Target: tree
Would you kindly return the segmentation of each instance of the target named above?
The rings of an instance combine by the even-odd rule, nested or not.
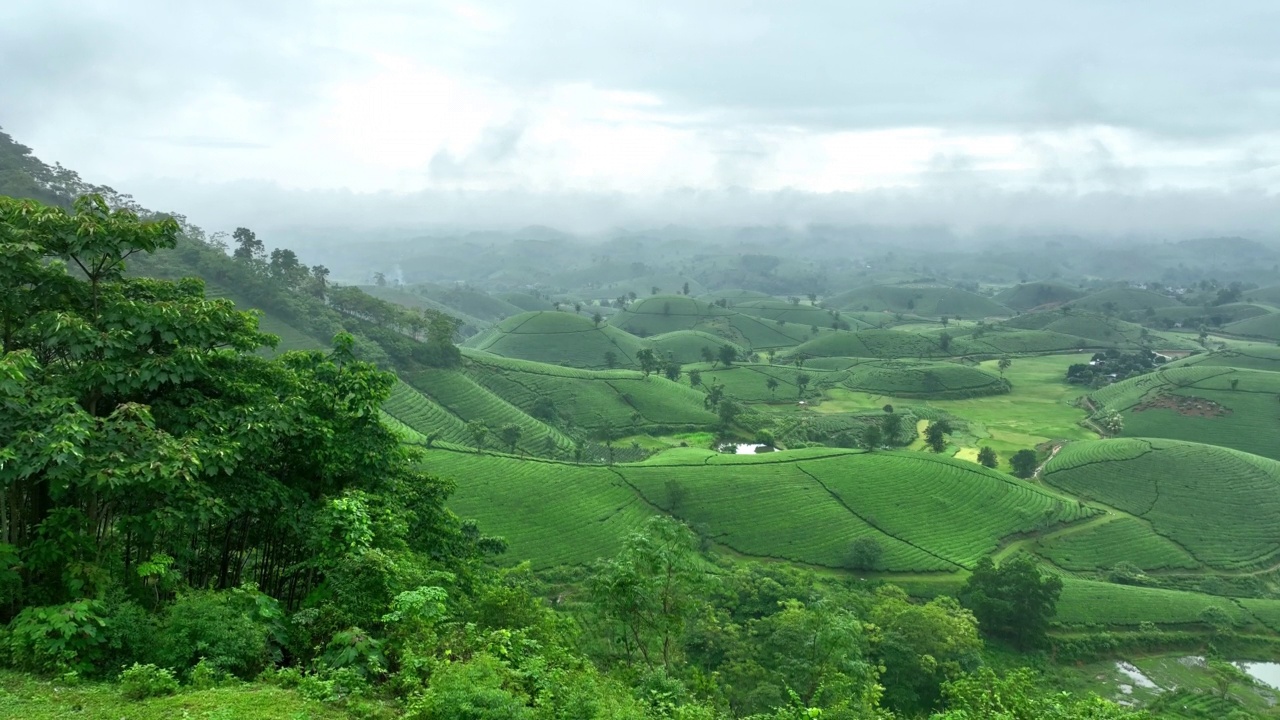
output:
[[[1063,693],[1047,693],[1041,689],[1041,679],[1031,670],[1024,668],[1014,670],[1001,677],[989,667],[982,667],[975,672],[944,684],[943,691],[948,712],[932,716],[934,720],[973,720],[979,718],[1069,720],[1143,720],[1151,716],[1145,711],[1133,711],[1096,696],[1075,698]]]
[[[811,378],[807,373],[799,373],[795,379],[798,391],[798,398],[803,398],[806,387],[810,384]]]
[[[869,451],[873,451],[882,444],[883,438],[881,427],[877,424],[866,424],[861,433],[861,444]]]
[[[724,398],[724,388],[722,384],[713,382],[708,388],[707,394],[704,398],[704,406],[708,409],[715,409]]]
[[[1012,360],[1008,357],[1002,357],[997,364],[1000,376],[1003,380],[1004,373],[1012,366]]]
[[[325,299],[328,287],[327,279],[330,274],[330,270],[323,265],[316,265],[311,267],[311,275],[313,279],[314,295],[322,300]]]
[[[880,424],[884,442],[888,444],[893,444],[896,440],[901,431],[902,423],[902,417],[891,412],[881,417]]]
[[[680,659],[681,645],[679,641],[686,623],[697,606],[702,575],[695,550],[695,537],[686,526],[663,516],[656,516],[625,540],[618,555],[596,567],[587,584],[592,602],[611,630],[602,638],[615,654],[631,662],[640,662],[649,668],[672,668]]]
[[[682,373],[682,366],[672,358],[669,358],[663,366],[663,372],[666,379],[673,381],[677,381],[680,377]]]
[[[257,239],[256,234],[248,228],[238,227],[232,234],[236,247],[232,254],[235,259],[245,262],[262,259],[265,254],[265,249],[261,240]]]
[[[1062,579],[1055,575],[1042,573],[1036,560],[1026,555],[1017,555],[996,566],[988,556],[978,562],[958,596],[962,604],[973,612],[983,633],[1008,640],[1022,650],[1043,646],[1049,625],[1056,612],[1056,604],[1063,587]]]
[[[657,286],[652,286],[651,289],[651,295],[655,296],[660,292],[660,288]]]
[[[850,569],[867,571],[876,569],[877,565],[882,557],[884,550],[883,545],[874,537],[867,534],[854,540],[850,547],[848,565]]]
[[[948,332],[944,331],[938,336],[939,346],[943,352],[949,351],[953,337]]]
[[[649,348],[644,348],[636,352],[636,358],[644,377],[647,377],[653,372],[659,368],[660,362],[653,350]]]
[[[515,453],[516,447],[522,435],[522,428],[516,424],[507,424],[502,427],[498,433],[499,438],[508,446],[509,452]]]
[[[598,327],[604,319],[600,312],[595,312],[592,317],[593,325]]]
[[[737,358],[737,351],[732,345],[726,344],[720,346],[718,350],[717,357],[720,363],[729,368]]]
[[[951,597],[942,595],[924,604],[913,603],[900,588],[886,584],[875,591],[875,601],[868,618],[879,630],[872,642],[872,655],[884,667],[879,682],[886,688],[882,703],[904,717],[921,717],[941,704],[943,683],[959,679],[980,663],[981,642],[976,617]]]
[[[704,362],[712,363],[714,370],[716,359],[717,359],[715,351],[710,346],[703,346],[700,351],[701,356]]]
[[[721,400],[718,404],[717,410],[722,427],[729,428],[736,420],[742,411],[742,407],[732,400]]]
[[[944,315],[945,316],[941,316],[940,321],[942,325],[944,328],[948,327],[949,322],[949,318],[948,317]]]
[[[268,272],[271,278],[289,289],[296,289],[307,275],[307,269],[301,265],[294,251],[278,247],[271,252]]]
[[[1038,458],[1035,451],[1027,449],[1022,449],[1013,454],[1010,458],[1010,465],[1015,476],[1021,478],[1026,479],[1031,478],[1034,474],[1038,465]]]
[[[483,451],[490,432],[489,428],[485,422],[477,420],[467,423],[467,430],[470,435],[477,450]]]
[[[690,287],[687,281],[683,283],[682,290],[682,294],[686,296],[690,295]]]
[[[811,305],[816,305],[817,297],[817,293],[807,293],[807,297]]]
[[[574,305],[574,311],[575,313],[579,313],[581,312],[582,304],[579,302],[574,302],[573,307]]]
[[[774,377],[771,376],[766,379],[766,388],[770,391],[771,395],[775,395],[776,391],[779,386],[779,381]]]
[[[618,359],[616,352],[609,350],[604,353],[604,360],[606,367],[611,368],[611,369],[617,367]]]
[[[934,453],[942,453],[946,448],[946,435],[951,433],[951,428],[948,422],[944,420],[941,420],[930,423],[925,432],[926,442]]]
[[[998,465],[998,457],[994,449],[988,446],[980,447],[977,457],[979,464],[989,468],[996,468]]]
[[[701,385],[702,381],[701,371],[697,370],[691,370],[688,374],[691,387],[697,387]]]
[[[376,286],[381,287],[385,287],[387,284],[387,279],[384,273],[380,272],[375,272],[373,278]]]

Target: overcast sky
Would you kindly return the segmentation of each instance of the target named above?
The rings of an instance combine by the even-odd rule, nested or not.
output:
[[[1064,229],[1168,232],[1274,232],[1280,221],[1280,7],[1276,0],[1058,0],[830,1],[614,0],[432,3],[421,0],[75,0],[5,0],[0,8],[0,126],[44,158],[210,225],[293,222],[311,216],[329,222],[541,223],[581,228],[619,223],[865,221],[1043,225]]]

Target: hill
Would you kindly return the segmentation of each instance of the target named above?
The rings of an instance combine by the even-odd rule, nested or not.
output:
[[[683,330],[703,329],[712,325],[715,318],[726,318],[734,312],[706,302],[682,295],[662,295],[643,298],[629,305],[609,319],[610,324],[640,337],[645,337]]]
[[[1160,439],[1120,439],[1074,442],[1064,447],[1046,466],[1042,476],[1046,483],[1080,497],[1098,501],[1147,521],[1155,532],[1171,541],[1197,561],[1221,570],[1240,570],[1274,565],[1280,555],[1280,462],[1212,445]]]
[[[1225,325],[1224,331],[1230,334],[1275,341],[1280,341],[1280,313],[1269,313],[1269,314],[1252,317]]]
[[[1025,312],[1034,308],[1049,305],[1056,305],[1075,300],[1086,295],[1083,291],[1058,282],[1048,281],[1038,281],[1018,285],[1002,290],[993,297],[994,301],[1015,310]]]
[[[611,300],[634,293],[637,298],[646,298],[661,294],[663,295],[681,293],[687,284],[690,296],[700,296],[707,293],[707,289],[696,280],[685,275],[671,274],[653,274],[606,283],[582,289],[580,293],[585,297],[604,300]],[[658,288],[657,293],[652,289]]]
[[[1098,313],[1082,312],[1042,312],[1026,314],[1005,321],[1001,325],[1017,329],[1032,329],[1053,332],[1083,338],[1089,346],[1104,345],[1128,348],[1151,347],[1157,350],[1200,350],[1200,345],[1190,338],[1151,330],[1135,323]]]
[[[1108,386],[1090,394],[1092,400],[1108,410],[1122,412],[1124,419],[1124,434],[1137,437],[1155,437],[1208,443],[1280,460],[1280,413],[1276,400],[1280,395],[1280,373],[1203,363],[1171,366]]]
[[[648,345],[663,358],[671,358],[682,364],[696,363],[703,361],[703,349],[708,348],[713,352],[718,352],[720,347],[727,345],[732,347],[740,356],[746,349],[718,335],[695,330],[680,330],[647,338]]]
[[[640,339],[608,324],[595,325],[591,319],[574,313],[552,311],[523,313],[497,323],[491,330],[471,339],[466,343],[468,347],[505,357],[584,368],[607,368],[606,353],[613,353],[619,366],[636,367],[635,354],[644,346]]]
[[[425,283],[406,287],[407,291],[417,294],[458,312],[485,321],[492,322],[525,312],[522,308],[485,292],[467,287],[438,285]]]
[[[1194,355],[1169,364],[1168,368],[1189,366],[1220,367],[1230,367],[1280,372],[1280,347],[1265,345],[1239,346],[1228,349]]]
[[[1125,314],[1142,312],[1149,308],[1156,310],[1160,308],[1181,306],[1179,302],[1173,298],[1143,289],[1126,287],[1116,287],[1095,292],[1070,302],[1068,306],[1074,310],[1104,313],[1116,313]]]
[[[524,293],[510,292],[512,293],[498,293],[495,297],[520,309],[527,312],[540,311],[552,311],[554,307],[551,301],[538,297]]]
[[[737,301],[731,307],[739,312],[775,321],[780,320],[805,326],[831,327],[833,323],[848,323],[850,329],[862,329],[872,325],[861,320],[857,316],[804,303],[797,304],[775,299]]]
[[[971,565],[1011,535],[1059,526],[1094,515],[1092,509],[971,463],[915,453],[846,451],[817,449],[748,456],[723,455],[701,450],[684,449],[665,453],[639,464],[590,467],[445,451],[429,451],[424,466],[435,474],[459,479],[459,488],[450,505],[463,516],[477,518],[483,527],[509,539],[513,560],[530,559],[536,567],[589,562],[616,549],[625,533],[654,513],[668,513],[685,520],[705,537],[742,555],[783,559],[832,568],[850,567],[851,541],[864,537],[876,539],[884,551],[875,569],[910,572],[951,571]]]
[[[1151,319],[1161,323],[1180,323],[1186,326],[1195,327],[1202,324],[1214,327],[1245,319],[1269,314],[1275,312],[1274,308],[1261,305],[1245,303],[1231,303],[1222,305],[1206,307],[1202,306],[1185,306],[1169,307],[1157,309]]]
[[[924,317],[945,317],[975,319],[1013,315],[1010,309],[988,298],[956,288],[945,286],[911,284],[907,285],[879,285],[853,289],[825,299],[823,306],[848,311],[886,311],[912,314]]]
[[[886,360],[858,364],[848,369],[841,384],[851,390],[871,394],[907,398],[947,399],[1001,394],[1009,392],[1009,385],[997,375],[977,367],[957,363]]]

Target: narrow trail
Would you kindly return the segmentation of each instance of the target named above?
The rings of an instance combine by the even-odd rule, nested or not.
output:
[[[1039,479],[1046,465],[1053,460],[1065,444],[1066,443],[1057,443],[1052,448],[1049,455],[1044,462],[1039,465],[1034,471],[1032,475],[1032,479]]]

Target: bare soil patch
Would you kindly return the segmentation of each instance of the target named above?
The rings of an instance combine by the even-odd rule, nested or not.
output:
[[[1133,407],[1131,412],[1140,412],[1153,409],[1167,409],[1172,410],[1183,416],[1209,418],[1220,417],[1232,414],[1232,410],[1206,398],[1169,394],[1165,394],[1143,402]]]

